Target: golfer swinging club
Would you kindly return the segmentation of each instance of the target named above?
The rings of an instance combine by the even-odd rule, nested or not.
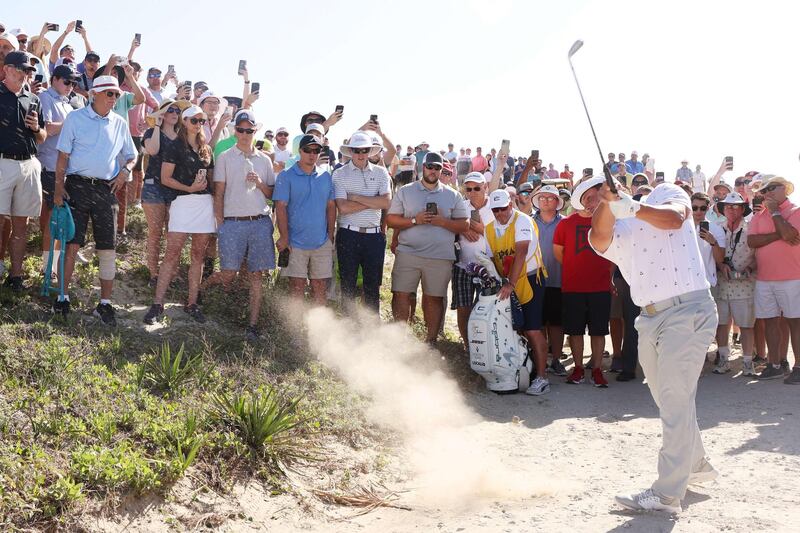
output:
[[[718,323],[717,311],[709,290],[692,219],[690,199],[682,189],[672,184],[661,184],[641,203],[623,193],[613,194],[605,183],[601,190],[603,199],[593,215],[589,241],[597,253],[618,265],[630,287],[632,300],[643,309],[635,324],[639,337],[639,360],[662,420],[662,443],[658,463],[658,478],[649,489],[639,493],[616,496],[616,501],[625,508],[636,510],[656,510],[675,514],[680,512],[687,485],[713,480],[718,474],[706,459],[696,418],[695,399],[698,379]]]

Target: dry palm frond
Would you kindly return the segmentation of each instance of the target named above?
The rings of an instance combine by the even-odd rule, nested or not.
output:
[[[411,510],[411,508],[394,502],[398,499],[398,492],[388,490],[385,486],[370,484],[368,487],[364,486],[359,486],[349,493],[344,493],[334,490],[329,490],[313,489],[312,492],[318,499],[325,503],[349,506],[354,507],[362,507],[363,509],[349,518],[364,515],[379,507],[387,507],[405,510]]]

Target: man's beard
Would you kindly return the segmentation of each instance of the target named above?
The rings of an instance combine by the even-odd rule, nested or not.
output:
[[[423,174],[423,179],[426,183],[433,184],[437,183],[440,179],[433,174],[427,175]]]

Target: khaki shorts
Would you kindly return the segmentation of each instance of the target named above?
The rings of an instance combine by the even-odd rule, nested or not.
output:
[[[730,323],[731,317],[737,326],[745,328],[750,328],[754,327],[755,319],[755,305],[753,299],[743,299],[727,300],[717,299],[716,302],[718,311],[719,325],[726,325]]]
[[[757,280],[755,290],[755,312],[756,318],[775,318],[782,315],[786,318],[800,318],[800,280],[772,281],[763,281]]]
[[[397,253],[395,259],[392,275],[392,292],[416,293],[420,280],[422,281],[422,290],[425,295],[436,297],[442,297],[446,296],[448,285],[451,279],[453,260],[423,258],[409,253]]]
[[[28,217],[38,217],[41,211],[42,201],[42,188],[40,177],[42,168],[40,162],[35,158],[23,161],[0,158],[0,215],[6,215]]]
[[[292,248],[289,258],[289,263],[287,267],[281,269],[281,277],[287,277],[309,279],[328,279],[333,277],[333,245],[330,240],[326,240],[325,244],[316,249],[310,250],[305,250],[297,248]]]

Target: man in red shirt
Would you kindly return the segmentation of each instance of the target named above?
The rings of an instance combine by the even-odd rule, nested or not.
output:
[[[601,368],[605,337],[609,332],[612,263],[596,254],[588,242],[588,233],[591,228],[592,215],[600,200],[599,189],[606,179],[599,175],[582,182],[575,188],[571,200],[575,212],[561,221],[556,228],[553,240],[554,257],[562,264],[562,323],[565,334],[569,335],[569,342],[575,366],[566,383],[578,384],[584,381],[583,353],[584,349],[584,335],[587,328],[591,339],[591,360],[592,370],[590,381],[594,386],[604,388],[608,385]]]

